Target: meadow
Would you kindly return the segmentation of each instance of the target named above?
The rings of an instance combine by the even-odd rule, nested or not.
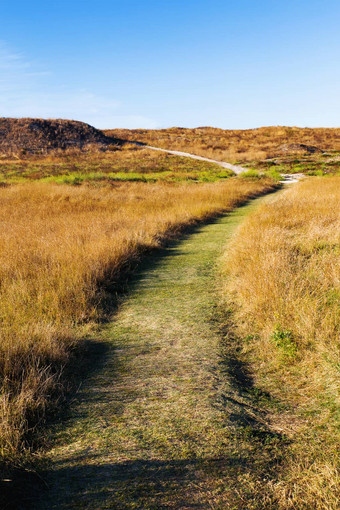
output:
[[[201,155],[241,163],[251,170],[237,177],[215,164],[157,152],[127,143],[102,150],[87,152],[79,150],[54,150],[46,154],[35,153],[3,156],[0,161],[0,301],[0,379],[0,467],[29,464],[31,453],[44,443],[44,428],[47,418],[59,410],[75,383],[73,370],[86,356],[88,341],[96,337],[103,322],[110,319],[120,298],[124,283],[150,252],[177,238],[188,227],[235,208],[249,199],[277,188],[281,173],[302,173],[328,176],[307,178],[259,208],[247,218],[229,245],[221,278],[223,286],[221,301],[229,337],[237,343],[236,354],[249,369],[256,382],[255,404],[272,410],[272,428],[285,438],[285,454],[279,478],[270,482],[270,497],[278,509],[336,509],[339,484],[337,447],[338,443],[339,311],[339,200],[338,153],[326,145],[328,130],[320,130],[320,140],[315,139],[317,130],[306,131],[303,142],[324,144],[325,151],[276,148],[288,135],[286,131],[270,140],[263,130],[256,130],[262,135],[254,141],[252,132],[245,138],[242,159],[232,160],[230,154],[218,153],[217,139],[211,138],[212,152],[202,150]],[[177,148],[199,153],[187,140],[184,148],[181,130]],[[251,141],[268,145],[261,154],[253,152]],[[336,130],[332,130],[332,143],[336,150]],[[159,146],[163,141],[145,140]]]
[[[339,410],[340,284],[339,279],[340,221],[339,214],[340,192],[340,177],[306,179],[247,218],[234,238],[224,261],[225,284],[223,297],[229,316],[229,327],[241,348],[240,357],[252,362],[253,374],[264,395],[272,395],[279,406],[281,419],[275,426],[291,440],[286,452],[286,460],[279,482],[274,486],[278,508],[321,509],[337,509],[340,487],[339,470]]]
[[[185,181],[200,182],[213,182],[230,177],[233,173],[215,164],[167,154],[145,149],[128,143],[120,146],[114,146],[111,150],[86,152],[79,150],[57,150],[51,151],[47,154],[20,154],[15,156],[3,156],[0,160],[0,183],[4,185],[31,181],[54,182],[62,184],[75,184],[90,183],[99,185],[120,182],[181,182]]]
[[[74,186],[40,182],[26,182],[0,187],[0,298],[1,302],[0,361],[1,392],[0,397],[0,417],[1,421],[0,450],[3,461],[16,462],[31,450],[32,438],[40,436],[35,430],[38,423],[44,422],[47,410],[58,404],[60,396],[68,385],[65,369],[76,352],[79,357],[79,347],[84,339],[91,335],[108,311],[105,306],[117,293],[122,276],[135,267],[141,256],[150,250],[158,248],[165,241],[179,235],[183,228],[235,207],[249,198],[275,188],[271,179],[254,180],[233,178],[216,183],[117,183],[107,186]]]
[[[135,141],[167,149],[180,150],[217,160],[238,164],[242,164],[263,171],[270,169],[282,173],[305,173],[309,175],[336,174],[340,173],[340,128],[308,128],[286,127],[276,126],[245,130],[228,130],[206,127],[192,129],[176,128],[157,130],[105,130],[106,135],[115,136],[128,140]]]

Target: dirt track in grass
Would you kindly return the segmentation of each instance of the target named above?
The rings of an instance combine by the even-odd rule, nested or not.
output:
[[[276,194],[256,199],[230,213],[199,227],[169,247],[150,256],[136,277],[114,316],[92,348],[91,365],[95,368],[75,396],[66,418],[53,430],[53,441],[41,468],[41,475],[47,486],[29,508],[38,509],[245,509],[276,508],[271,498],[271,490],[281,463],[285,440],[270,426],[266,411],[253,396],[257,393],[246,367],[235,357],[235,346],[227,340],[218,306],[218,262],[229,239],[243,219],[265,201],[276,199]]]

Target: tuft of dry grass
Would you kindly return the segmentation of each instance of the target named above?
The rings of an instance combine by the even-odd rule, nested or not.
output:
[[[274,188],[271,180],[249,181],[242,179],[230,179],[226,182],[211,184],[157,184],[127,183],[105,188],[59,186],[55,184],[30,183],[0,188],[0,323],[0,377],[1,381],[0,404],[0,450],[2,459],[14,459],[27,445],[25,437],[39,419],[43,420],[49,398],[56,399],[63,382],[60,377],[75,345],[96,323],[102,314],[102,305],[107,287],[114,291],[120,276],[147,250],[158,247],[163,241],[179,232],[183,227],[223,211],[228,211],[247,199]]]
[[[274,488],[280,509],[337,509],[340,495],[338,442],[339,438],[340,296],[340,216],[339,212],[340,194],[340,177],[327,178],[311,178],[304,180],[277,199],[264,206],[247,219],[235,237],[225,262],[227,281],[225,292],[226,305],[233,308],[234,328],[238,338],[243,338],[243,354],[253,360],[255,373],[260,385],[290,407],[297,417],[294,427],[290,417],[284,425],[292,436],[292,444],[287,450],[286,465],[280,481]]]

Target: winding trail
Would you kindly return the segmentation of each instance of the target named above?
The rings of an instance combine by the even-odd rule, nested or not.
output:
[[[97,368],[87,379],[75,397],[66,421],[58,425],[41,474],[49,487],[31,508],[42,510],[65,509],[241,509],[270,508],[264,502],[280,461],[280,440],[267,423],[266,413],[253,401],[252,382],[242,364],[235,359],[222,330],[218,302],[218,261],[227,242],[243,219],[263,202],[276,199],[276,194],[259,198],[238,209],[196,229],[166,249],[151,255],[135,280],[112,321],[106,328],[98,344],[105,346],[106,354],[93,352],[92,362]]]
[[[248,171],[249,169],[244,167],[235,165],[225,162],[211,159],[196,155],[189,153],[173,150],[169,150],[152,146],[145,145],[141,143],[137,142],[130,142],[137,144],[135,145],[143,146],[143,148],[158,151],[164,152],[175,155],[208,162],[213,163],[227,169],[232,170],[235,174],[239,174]]]

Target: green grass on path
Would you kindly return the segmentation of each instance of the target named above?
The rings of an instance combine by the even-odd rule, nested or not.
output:
[[[33,509],[204,509],[211,508],[230,509],[275,508],[270,501],[270,487],[281,462],[282,439],[267,426],[265,413],[252,401],[251,380],[233,358],[223,337],[218,316],[218,293],[217,262],[227,241],[244,218],[265,200],[274,200],[275,196],[267,196],[255,200],[231,213],[196,229],[177,243],[149,257],[112,320],[103,331],[100,343],[107,349],[103,360],[93,358],[93,366],[102,361],[102,366],[92,373],[75,396],[66,421],[58,425],[41,474],[48,486]]]

